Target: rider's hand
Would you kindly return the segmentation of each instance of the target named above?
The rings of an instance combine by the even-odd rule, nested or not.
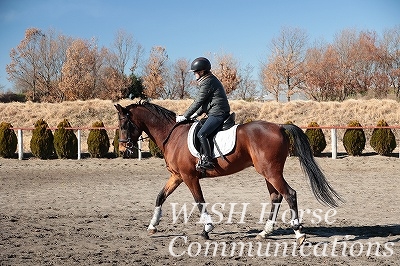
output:
[[[186,120],[187,118],[186,117],[182,115],[178,115],[176,118],[176,123],[178,123]]]
[[[191,119],[196,119],[199,115],[196,113],[195,113],[191,115],[190,118]]]

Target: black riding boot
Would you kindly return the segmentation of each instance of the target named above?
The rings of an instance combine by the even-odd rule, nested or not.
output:
[[[203,154],[201,155],[201,159],[197,166],[195,166],[203,169],[210,170],[214,169],[214,164],[212,163],[211,150],[209,142],[207,138],[205,137],[203,138],[199,138],[200,143],[202,148]]]

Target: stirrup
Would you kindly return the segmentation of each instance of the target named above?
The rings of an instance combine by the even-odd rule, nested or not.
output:
[[[196,170],[200,171],[205,170],[213,170],[215,167],[213,163],[208,160],[209,157],[203,156],[201,156],[201,159],[197,162],[196,166]]]

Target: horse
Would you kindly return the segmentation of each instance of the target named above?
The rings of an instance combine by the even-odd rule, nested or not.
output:
[[[188,132],[193,121],[188,120],[176,124],[176,114],[165,108],[147,101],[138,101],[140,102],[123,107],[118,104],[114,105],[118,112],[119,126],[119,152],[131,152],[143,132],[161,149],[170,177],[156,197],[154,212],[147,230],[150,235],[156,233],[162,215],[161,208],[166,199],[181,183],[185,183],[189,189],[200,211],[200,219],[204,224],[201,236],[209,240],[209,234],[214,228],[211,217],[205,207],[205,202],[199,180],[205,178],[231,175],[252,166],[260,174],[264,177],[271,201],[271,209],[264,228],[255,238],[264,239],[273,233],[276,216],[283,198],[287,201],[291,211],[291,226],[294,231],[298,246],[303,243],[306,237],[299,220],[296,191],[290,187],[282,175],[286,159],[289,154],[290,145],[294,146],[296,155],[304,172],[308,176],[313,194],[320,203],[332,207],[337,207],[342,199],[338,193],[331,187],[314,158],[307,136],[300,128],[292,124],[278,124],[261,120],[237,125],[236,145],[233,151],[226,155],[213,160],[216,169],[206,171],[205,176],[195,168],[197,158],[190,153],[187,143]]]

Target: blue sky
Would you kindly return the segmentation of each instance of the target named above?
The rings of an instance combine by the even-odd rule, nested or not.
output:
[[[268,56],[268,46],[273,38],[278,36],[283,27],[294,27],[306,30],[311,42],[318,40],[333,41],[335,35],[344,29],[373,30],[380,34],[385,30],[400,24],[400,1],[396,0],[275,0],[205,0],[201,1],[173,0],[166,1],[158,0],[63,0],[0,0],[0,85],[5,86],[4,92],[13,86],[7,81],[5,66],[10,63],[9,52],[23,39],[25,29],[35,27],[45,32],[51,29],[68,36],[84,39],[96,38],[100,46],[110,47],[118,30],[123,30],[133,35],[136,41],[144,47],[146,59],[151,48],[158,45],[165,47],[170,59],[174,61],[180,58],[194,59],[196,57],[210,54],[225,53],[233,54],[242,66],[251,64],[258,74],[259,63]]]

